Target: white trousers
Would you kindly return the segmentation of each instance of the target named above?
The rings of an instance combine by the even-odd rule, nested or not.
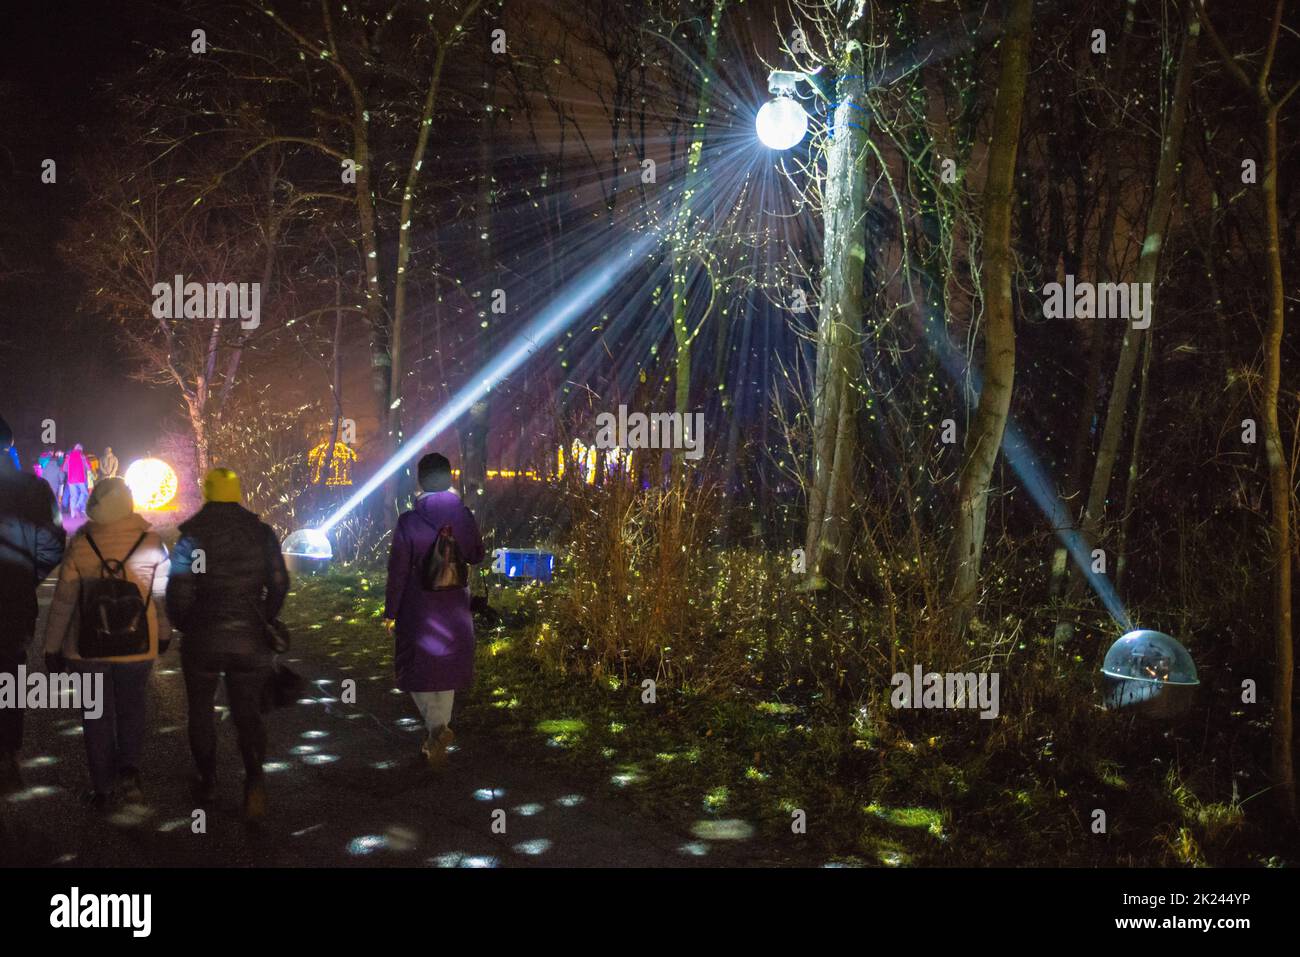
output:
[[[449,725],[451,717],[455,691],[442,691],[440,692],[412,692],[411,695],[425,723],[427,731],[431,733]]]

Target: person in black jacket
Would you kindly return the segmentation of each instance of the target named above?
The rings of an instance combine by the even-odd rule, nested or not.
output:
[[[252,821],[264,816],[266,801],[263,773],[267,736],[261,710],[263,692],[272,670],[272,651],[267,628],[281,610],[289,588],[289,579],[278,539],[272,529],[240,504],[242,497],[238,476],[229,469],[210,470],[204,481],[204,507],[180,526],[181,537],[173,553],[166,600],[169,619],[182,632],[181,655],[188,702],[188,728],[191,750],[197,766],[196,797],[203,802],[211,800],[216,786],[216,730],[213,706],[218,682],[223,675],[245,769],[245,816]]]
[[[34,475],[19,472],[7,451],[14,441],[9,426],[0,418],[0,673],[7,673],[16,683],[18,666],[25,664],[38,616],[37,587],[62,559],[66,536],[60,522],[60,513],[53,494],[45,483]],[[0,707],[0,794],[21,789],[22,782],[16,756],[22,742],[23,708]]]

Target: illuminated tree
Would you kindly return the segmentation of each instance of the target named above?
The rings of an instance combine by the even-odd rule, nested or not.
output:
[[[1000,44],[1000,71],[983,204],[983,270],[981,291],[984,304],[984,351],[978,407],[966,441],[964,462],[959,477],[957,526],[955,537],[956,570],[954,596],[962,613],[970,613],[977,594],[986,527],[989,483],[1007,422],[1015,370],[1015,333],[1012,302],[1013,265],[1011,247],[1011,222],[1014,198],[1014,180],[1028,65],[1032,0],[1011,0],[1005,31]]]

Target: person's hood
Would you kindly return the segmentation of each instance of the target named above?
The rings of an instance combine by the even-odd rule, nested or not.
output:
[[[440,492],[424,492],[417,497],[414,508],[418,513],[427,517],[440,508],[445,508],[449,502],[460,502],[460,497],[453,489]]]
[[[106,536],[116,531],[127,531],[137,536],[141,533],[152,529],[151,525],[143,516],[133,512],[109,521],[97,520],[92,516],[83,528],[92,535],[102,535]]]
[[[89,521],[107,525],[113,524],[135,513],[132,493],[126,482],[118,478],[108,478],[96,485],[87,502],[86,511]]]

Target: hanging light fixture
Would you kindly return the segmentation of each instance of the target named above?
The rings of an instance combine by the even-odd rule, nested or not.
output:
[[[758,138],[769,149],[780,151],[788,150],[799,143],[807,133],[809,116],[794,97],[798,80],[806,78],[803,72],[776,70],[769,75],[769,91],[774,97],[760,108],[755,121]]]

